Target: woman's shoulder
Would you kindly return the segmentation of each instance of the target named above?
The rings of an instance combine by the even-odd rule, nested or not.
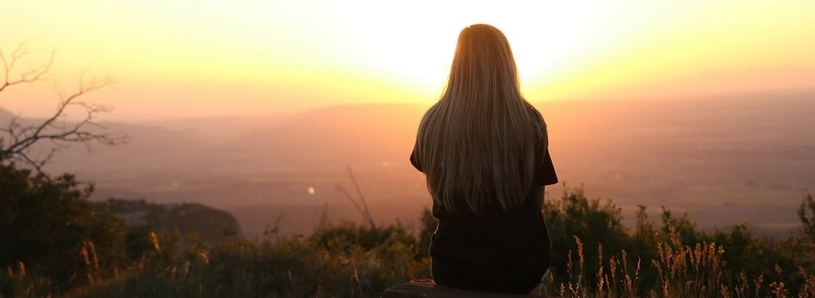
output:
[[[526,104],[528,113],[529,113],[533,120],[537,123],[541,123],[545,125],[542,114],[531,104],[527,102]]]

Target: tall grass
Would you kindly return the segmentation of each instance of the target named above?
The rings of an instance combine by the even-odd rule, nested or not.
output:
[[[140,297],[144,296],[179,297],[377,297],[386,287],[413,279],[429,276],[429,261],[425,258],[416,258],[417,248],[411,244],[415,237],[409,237],[406,229],[402,227],[371,228],[349,223],[322,227],[309,237],[283,237],[268,241],[231,240],[211,245],[182,249],[175,243],[156,244],[156,250],[145,256],[135,268],[102,286],[91,286],[76,293],[79,297]]]
[[[624,249],[619,257],[613,255],[606,259],[600,258],[598,272],[589,272],[585,270],[585,257],[583,253],[583,243],[579,237],[573,237],[578,251],[569,251],[566,265],[568,269],[565,281],[557,282],[555,276],[549,275],[543,282],[543,295],[553,297],[740,297],[815,297],[815,277],[802,266],[797,267],[796,274],[801,280],[799,288],[791,289],[781,280],[766,280],[766,276],[771,275],[777,278],[783,277],[781,267],[777,265],[751,280],[744,271],[737,272],[729,269],[723,257],[726,248],[715,243],[701,243],[690,246],[682,243],[676,229],[670,228],[670,240],[657,242],[658,258],[649,260],[658,275],[656,284],[643,286],[641,277],[643,260],[638,258],[635,263],[630,261],[627,253]],[[595,274],[596,284],[587,285],[584,277],[590,274]],[[597,249],[602,253],[602,243]]]
[[[99,257],[102,253],[92,241],[85,241],[77,257],[84,265],[71,279],[83,281],[80,286],[65,290],[30,272],[24,263],[9,265],[0,274],[0,297],[38,297],[57,296],[82,297],[378,297],[385,288],[411,280],[430,277],[430,262],[425,246],[435,224],[426,210],[420,235],[399,224],[384,227],[352,223],[332,224],[325,222],[309,236],[284,236],[274,233],[256,241],[237,239],[208,243],[199,238],[171,233],[146,233],[138,251],[124,267],[109,268]],[[686,218],[663,213],[661,226],[647,219],[642,208],[634,233],[618,226],[617,208],[610,203],[603,205],[585,198],[581,192],[567,192],[561,201],[548,206],[548,222],[556,240],[554,266],[543,282],[544,296],[574,297],[815,297],[815,247],[811,236],[803,234],[780,240],[759,239],[753,236],[745,225],[737,225],[726,230],[700,231]],[[599,223],[603,226],[570,226],[582,221]]]

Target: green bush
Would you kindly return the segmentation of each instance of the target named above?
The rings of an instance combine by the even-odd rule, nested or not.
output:
[[[545,200],[543,214],[548,226],[553,247],[552,252],[552,270],[558,281],[573,280],[579,280],[584,284],[594,284],[597,280],[595,274],[599,271],[601,261],[612,255],[620,255],[623,250],[631,250],[631,240],[626,228],[622,223],[621,209],[608,200],[602,203],[600,199],[589,200],[585,196],[582,189],[566,189],[559,200]],[[580,267],[569,267],[578,263]]]
[[[543,211],[553,238],[553,274],[547,282],[549,293],[553,295],[586,297],[605,296],[625,297],[647,295],[670,297],[768,296],[786,297],[790,296],[815,297],[815,277],[810,276],[815,268],[815,247],[812,237],[806,235],[777,240],[756,237],[744,222],[727,228],[707,231],[698,229],[695,223],[685,215],[676,218],[667,208],[662,208],[661,223],[657,224],[648,218],[646,207],[640,205],[636,215],[635,231],[631,234],[621,223],[620,209],[608,200],[604,205],[599,199],[586,199],[581,189],[567,189],[560,200],[546,202]],[[811,222],[811,195],[807,195],[800,208],[799,215],[805,228]]]
[[[160,263],[168,266],[147,266],[107,286],[90,290],[86,295],[92,297],[133,296],[237,297],[376,297],[389,286],[415,279],[429,276],[429,260],[425,257],[417,261],[416,237],[410,235],[407,229],[399,225],[382,228],[371,228],[352,223],[344,223],[336,226],[321,226],[309,237],[282,238],[274,242],[251,242],[243,240],[230,240],[208,246],[198,252],[197,257],[184,260],[179,258],[175,264]],[[161,247],[172,247],[178,244],[162,242]],[[148,262],[154,257],[148,256]]]
[[[81,188],[70,174],[54,178],[15,168],[13,164],[0,165],[0,239],[0,291],[2,297],[31,296],[135,297],[377,297],[387,287],[414,279],[430,277],[429,241],[437,222],[428,209],[423,211],[418,235],[400,224],[378,227],[353,223],[328,224],[324,221],[310,236],[272,237],[262,242],[227,237],[213,243],[198,235],[186,235],[179,229],[157,231],[149,227],[129,229],[109,213],[93,210],[86,200],[93,188]],[[543,210],[553,241],[553,272],[544,283],[547,295],[566,297],[791,297],[815,297],[815,239],[808,232],[778,240],[755,237],[746,223],[709,231],[701,230],[685,215],[677,217],[664,207],[658,223],[648,218],[646,207],[639,206],[633,231],[623,225],[621,210],[609,200],[588,199],[581,189],[567,189],[558,200],[547,200]],[[807,196],[798,213],[804,227],[812,223],[811,196]]]
[[[13,163],[0,163],[0,234],[0,268],[5,268],[6,280],[12,276],[34,276],[46,279],[54,289],[63,290],[82,285],[94,283],[96,279],[108,278],[124,265],[125,257],[123,244],[126,228],[121,220],[105,212],[96,212],[86,200],[92,190],[92,185],[82,188],[71,174],[53,178],[41,173],[35,174],[28,170],[16,168]],[[4,282],[2,291],[4,296],[10,292],[9,282]]]
[[[800,206],[798,213],[799,218],[802,223],[805,235],[811,238],[815,238],[815,201],[812,195],[808,194],[803,201]]]

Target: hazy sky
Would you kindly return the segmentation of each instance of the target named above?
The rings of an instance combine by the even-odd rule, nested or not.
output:
[[[111,73],[120,80],[114,87],[85,98],[110,104],[116,109],[111,116],[123,119],[160,118],[179,116],[269,114],[349,102],[435,102],[443,87],[458,32],[471,23],[491,23],[506,33],[516,54],[526,95],[531,101],[554,100],[686,97],[770,90],[815,90],[815,1],[561,1],[455,1],[263,0],[170,0],[112,1],[108,0],[35,0],[27,1],[5,1],[0,9],[0,50],[8,58],[18,43],[26,41],[30,53],[20,69],[46,61],[52,50],[56,56],[51,78],[62,91],[74,90],[83,71],[86,77]],[[57,96],[51,83],[12,88],[0,93],[0,106],[25,115],[38,115],[54,107]]]

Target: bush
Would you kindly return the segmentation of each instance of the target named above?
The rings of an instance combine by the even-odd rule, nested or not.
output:
[[[700,296],[710,297],[737,296],[815,297],[815,277],[811,276],[815,261],[815,247],[813,239],[806,234],[779,240],[756,238],[745,223],[737,224],[725,229],[708,231],[701,230],[685,215],[676,218],[669,210],[663,207],[660,226],[649,219],[644,206],[640,206],[636,214],[637,219],[633,236],[620,223],[622,217],[619,209],[609,201],[601,205],[600,199],[588,200],[580,189],[567,189],[560,200],[547,202],[543,211],[553,238],[553,274],[546,283],[549,294],[559,296],[593,297],[618,296],[627,297],[644,295],[649,296],[679,297]],[[799,215],[805,228],[813,221],[808,213],[812,195],[808,195],[800,207]]]
[[[567,280],[579,280],[586,284],[595,284],[597,280],[595,275],[600,268],[600,262],[612,255],[620,255],[623,250],[631,250],[631,240],[626,228],[622,223],[621,209],[608,200],[601,204],[601,199],[588,200],[585,196],[582,189],[566,189],[559,200],[546,200],[543,209],[543,214],[548,226],[553,247],[552,252],[553,273],[559,282]],[[574,268],[569,265],[579,264],[581,268]]]
[[[237,297],[376,297],[389,286],[418,278],[429,277],[429,261],[426,257],[416,261],[416,238],[400,225],[383,228],[372,228],[352,223],[345,223],[335,226],[322,226],[310,237],[281,238],[273,242],[251,242],[243,240],[225,241],[206,247],[197,253],[201,257],[178,261],[165,267],[145,266],[143,271],[135,272],[108,286],[92,289],[87,295],[94,297],[136,296]],[[162,243],[161,247],[175,247],[176,243]],[[153,256],[147,256],[148,261],[153,260]]]
[[[8,269],[5,274],[21,276],[29,275],[47,279],[56,289],[63,290],[77,286],[92,283],[97,279],[111,276],[117,268],[121,268],[125,261],[123,242],[126,229],[122,221],[105,212],[96,212],[86,200],[92,190],[92,184],[82,189],[72,175],[64,175],[54,178],[41,173],[35,174],[28,170],[19,169],[12,163],[0,163],[0,207],[0,249],[0,267]],[[10,292],[4,286],[3,293]]]
[[[324,221],[310,236],[272,237],[267,241],[249,241],[229,237],[213,243],[198,236],[181,234],[178,229],[157,233],[149,228],[127,229],[122,222],[107,213],[93,210],[86,199],[93,187],[81,189],[71,175],[54,178],[17,169],[4,163],[0,168],[0,244],[0,261],[6,270],[0,273],[0,293],[3,297],[71,295],[93,297],[247,297],[377,297],[387,287],[414,279],[430,278],[430,260],[426,249],[437,222],[428,209],[421,214],[422,226],[417,236],[400,224],[378,227],[353,223],[329,224]],[[623,226],[621,210],[609,200],[587,199],[581,189],[567,189],[559,200],[547,200],[543,210],[553,241],[553,272],[543,284],[548,295],[567,297],[707,297],[788,296],[815,297],[815,244],[812,235],[803,234],[780,240],[757,238],[745,223],[714,231],[701,230],[685,215],[677,217],[663,207],[659,223],[649,220],[645,206],[639,206],[633,231]],[[812,222],[808,195],[799,212],[804,226]]]

